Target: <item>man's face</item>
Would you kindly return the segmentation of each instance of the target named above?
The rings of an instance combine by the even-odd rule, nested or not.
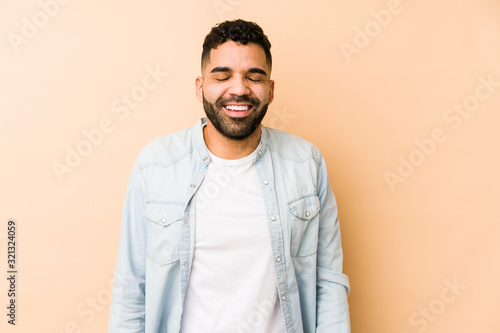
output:
[[[273,101],[274,81],[270,80],[270,69],[266,62],[265,53],[261,46],[250,43],[246,45],[236,43],[231,40],[211,50],[210,59],[202,69],[202,77],[196,78],[196,93],[198,98],[203,104],[207,117],[219,133],[232,140],[242,140],[251,135],[259,126],[266,113],[268,106]]]

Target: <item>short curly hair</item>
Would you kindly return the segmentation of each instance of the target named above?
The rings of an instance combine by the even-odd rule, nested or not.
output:
[[[270,69],[272,66],[272,59],[270,50],[271,45],[267,37],[260,26],[253,22],[236,19],[238,20],[226,21],[218,24],[211,29],[210,33],[206,36],[203,44],[203,48],[201,60],[201,68],[210,60],[210,54],[212,49],[216,49],[220,45],[229,40],[243,44],[252,43],[256,44],[262,47],[266,56],[266,62]]]

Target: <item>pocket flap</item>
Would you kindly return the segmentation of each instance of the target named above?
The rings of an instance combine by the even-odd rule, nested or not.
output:
[[[145,216],[151,221],[161,226],[165,227],[183,218],[183,208],[180,204],[157,203],[147,203],[145,209]]]
[[[309,220],[316,216],[319,212],[320,208],[319,198],[314,195],[299,199],[290,203],[289,202],[289,207],[292,214],[300,219]]]

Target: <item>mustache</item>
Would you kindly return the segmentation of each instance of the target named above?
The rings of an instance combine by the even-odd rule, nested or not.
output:
[[[248,103],[252,105],[257,108],[260,106],[260,102],[257,98],[253,98],[246,96],[238,96],[236,97],[231,98],[223,99],[225,98],[220,98],[216,101],[215,105],[220,108],[224,105],[232,102],[235,103]]]

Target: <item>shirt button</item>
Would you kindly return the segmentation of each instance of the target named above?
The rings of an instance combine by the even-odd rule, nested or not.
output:
[[[271,216],[271,221],[275,221],[276,219],[276,217],[275,216]]]
[[[262,152],[261,151],[260,149],[258,152],[259,157],[260,156]]]
[[[184,262],[184,264],[183,262],[184,266],[188,266],[188,262]]]
[[[310,214],[307,210],[305,213],[306,218],[307,217],[311,216],[310,215]]]
[[[188,220],[186,218],[184,221],[184,224],[188,224]]]
[[[268,186],[269,182],[268,180],[264,180],[263,182],[266,186],[267,184]]]
[[[276,261],[279,262],[281,261],[281,258],[279,257],[277,257]]]
[[[286,296],[283,296],[282,299],[284,302],[286,300]]]
[[[191,184],[191,188],[195,188],[197,186],[195,184]]]
[[[162,224],[164,224],[168,221],[167,220],[166,218],[162,218],[161,221]]]

